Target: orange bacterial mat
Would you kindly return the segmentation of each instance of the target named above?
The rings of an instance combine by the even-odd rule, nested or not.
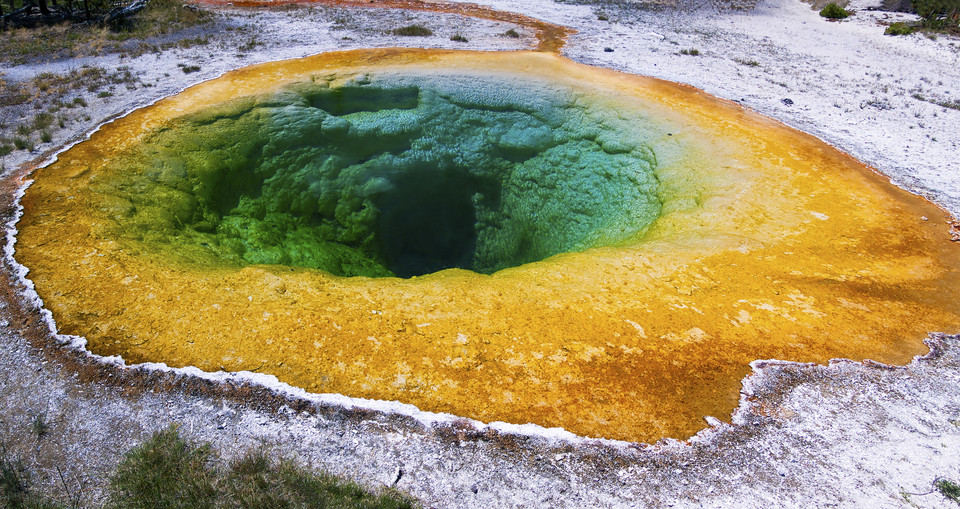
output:
[[[687,86],[580,65],[555,55],[532,52],[495,53],[388,49],[333,53],[241,69],[116,120],[38,171],[24,197],[15,253],[63,333],[84,336],[95,353],[204,369],[267,373],[309,391],[398,401],[474,419],[562,427],[579,435],[636,441],[689,437],[704,427],[704,416],[729,417],[738,400],[740,384],[754,359],[824,362],[839,357],[901,364],[926,351],[922,341],[930,331],[960,331],[960,245],[950,242],[947,214],[933,205],[894,186],[862,164],[813,137]],[[254,263],[248,240],[213,241],[244,202],[259,211],[255,223],[233,218],[230,229],[261,228],[276,206],[257,206],[260,190],[192,176],[208,165],[233,164],[239,169],[267,148],[237,154],[202,148],[213,138],[175,134],[250,118],[275,120],[304,108],[324,108],[316,133],[354,133],[378,113],[363,104],[353,105],[338,87],[376,86],[384,79],[398,84],[392,119],[412,118],[429,97],[459,109],[542,119],[514,141],[511,119],[494,140],[444,151],[454,162],[499,143],[498,158],[542,173],[521,187],[539,198],[530,218],[555,203],[595,189],[569,180],[597,183],[607,156],[652,170],[646,195],[604,195],[577,212],[582,219],[604,206],[602,239],[585,234],[567,241],[573,252],[542,251],[545,258],[486,274],[456,267],[411,278],[338,276],[302,263]],[[422,122],[397,120],[372,126],[371,156],[342,164],[350,170],[417,149],[418,162],[430,160],[430,143],[392,146],[390,126],[414,131]],[[350,214],[333,212],[342,239],[348,222],[369,220],[366,195],[357,191]],[[476,95],[432,87],[459,76],[488,88]],[[519,173],[513,171],[472,200],[504,197]],[[541,227],[529,242],[574,230],[570,222]],[[285,206],[320,216],[324,207],[292,197]],[[310,253],[294,256],[263,248],[263,260],[313,260]],[[649,204],[653,222],[635,222],[634,202]],[[218,209],[203,204],[240,191],[247,194]],[[362,182],[370,194],[399,184],[369,179]],[[530,106],[538,86],[552,102]],[[141,147],[175,138],[183,143],[149,150]],[[372,253],[365,237],[348,249]],[[214,159],[191,159],[188,150],[200,150]],[[275,150],[279,155],[299,153],[295,147]],[[596,158],[571,153],[578,146]]]

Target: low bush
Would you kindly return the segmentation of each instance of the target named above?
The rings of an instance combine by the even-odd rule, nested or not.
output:
[[[847,18],[850,14],[850,12],[841,7],[837,4],[831,2],[821,9],[819,13],[822,17],[830,19],[842,19]]]
[[[415,24],[395,29],[391,32],[393,35],[402,36],[429,36],[433,35],[433,31],[419,24]]]
[[[904,22],[895,22],[890,25],[887,28],[884,32],[885,35],[907,35],[911,34],[915,31],[914,27]]]

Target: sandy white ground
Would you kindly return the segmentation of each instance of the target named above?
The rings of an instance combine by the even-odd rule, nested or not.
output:
[[[48,438],[34,447],[22,439],[14,449],[41,470],[52,489],[61,490],[55,466],[66,470],[71,480],[99,482],[118,460],[118,454],[169,423],[181,423],[186,434],[230,451],[242,445],[266,443],[309,463],[377,485],[389,485],[403,469],[399,485],[433,507],[519,506],[617,507],[640,506],[715,507],[909,506],[938,507],[947,502],[938,494],[911,496],[904,493],[925,493],[938,475],[960,480],[960,338],[943,338],[944,355],[895,371],[849,363],[826,367],[772,366],[748,380],[745,395],[759,395],[736,413],[733,426],[718,424],[686,444],[669,441],[650,447],[525,438],[514,449],[479,439],[450,440],[449,434],[383,416],[356,423],[290,412],[264,413],[221,401],[170,392],[124,397],[114,389],[75,381],[76,374],[49,364],[18,336],[16,323],[2,319],[0,333],[7,348],[0,350],[0,429],[27,436],[31,418],[42,411],[53,425]],[[858,14],[844,22],[827,22],[798,0],[768,0],[749,13],[652,13],[626,6],[561,5],[548,0],[499,1],[476,1],[578,29],[563,53],[580,62],[688,83],[816,135],[878,169],[900,185],[924,195],[960,216],[960,169],[956,157],[960,133],[960,112],[915,97],[938,101],[960,100],[960,40],[883,36],[880,21],[904,16],[865,10],[870,4],[855,4]],[[129,66],[147,87],[120,89],[109,99],[89,94],[90,119],[71,123],[32,156],[75,139],[104,120],[235,68],[255,62],[297,57],[328,50],[386,46],[465,47],[449,38],[456,32],[469,38],[468,49],[517,49],[532,46],[531,32],[506,24],[438,14],[372,10],[300,9],[276,12],[233,11],[222,23],[256,28],[261,45],[238,52],[248,34],[224,33],[219,44],[122,59],[112,56],[0,69],[5,80],[28,79],[42,71],[61,72],[86,64],[108,68]],[[428,38],[388,37],[386,30],[412,23],[422,23],[437,32]],[[31,156],[20,151],[5,157],[6,169],[22,163]],[[93,505],[102,495],[88,485],[83,496]],[[527,36],[516,40],[499,35],[513,27]],[[176,64],[199,65],[202,71],[185,75]],[[698,49],[699,56],[680,55],[680,49]]]

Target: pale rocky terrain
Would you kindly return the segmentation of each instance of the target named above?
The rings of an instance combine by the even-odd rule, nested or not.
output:
[[[960,336],[933,334],[931,354],[900,368],[841,361],[825,366],[756,361],[731,424],[712,420],[709,428],[687,441],[666,440],[650,445],[584,439],[556,430],[476,422],[419,412],[409,406],[309,395],[266,379],[144,366],[134,369],[87,354],[73,338],[54,338],[11,257],[13,244],[7,244],[0,307],[0,435],[5,445],[34,469],[41,485],[65,498],[78,494],[84,507],[102,503],[104,480],[124,452],[154,431],[177,423],[186,437],[211,443],[226,457],[250,446],[265,445],[299,460],[375,487],[395,484],[432,507],[943,507],[952,504],[931,488],[938,476],[960,481]],[[815,135],[868,164],[901,185],[960,215],[959,111],[934,103],[960,100],[960,41],[953,37],[883,36],[884,23],[910,16],[871,10],[869,0],[854,1],[855,16],[841,22],[828,22],[798,0],[767,0],[748,11],[727,11],[708,4],[691,11],[648,11],[629,1],[579,5],[542,0],[477,2],[577,29],[562,52],[578,62],[687,83]],[[14,199],[24,164],[49,157],[109,119],[236,68],[258,62],[304,56],[328,50],[392,46],[447,47],[492,50],[527,49],[535,44],[532,30],[505,23],[431,13],[373,9],[289,8],[274,10],[220,9],[211,43],[138,56],[105,55],[80,59],[0,66],[0,78],[10,82],[29,80],[44,72],[66,74],[85,65],[132,76],[133,81],[115,87],[108,98],[82,88],[71,92],[89,105],[30,153],[19,149],[4,157],[3,220],[13,234]],[[0,108],[5,135],[35,113],[27,105]],[[432,37],[395,37],[387,30],[418,22],[436,31]],[[31,422],[42,413],[51,429],[40,441],[31,431]],[[511,27],[523,36],[518,39],[501,36]],[[449,40],[457,32],[470,40],[465,44]],[[698,49],[698,56],[679,54],[682,49]],[[201,69],[188,74],[180,70],[187,64]]]

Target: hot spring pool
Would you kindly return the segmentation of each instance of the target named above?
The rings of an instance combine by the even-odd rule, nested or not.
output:
[[[361,50],[260,65],[236,71],[116,120],[38,171],[24,197],[15,253],[63,333],[85,336],[94,353],[206,369],[268,373],[310,391],[413,403],[422,409],[493,421],[559,426],[582,435],[640,441],[689,436],[703,427],[703,416],[729,416],[750,361],[761,358],[822,362],[838,356],[901,363],[926,350],[921,341],[927,331],[957,331],[960,318],[960,246],[949,242],[943,211],[891,185],[859,163],[814,138],[688,87],[576,64],[557,56],[531,52],[489,53],[419,50]]]

